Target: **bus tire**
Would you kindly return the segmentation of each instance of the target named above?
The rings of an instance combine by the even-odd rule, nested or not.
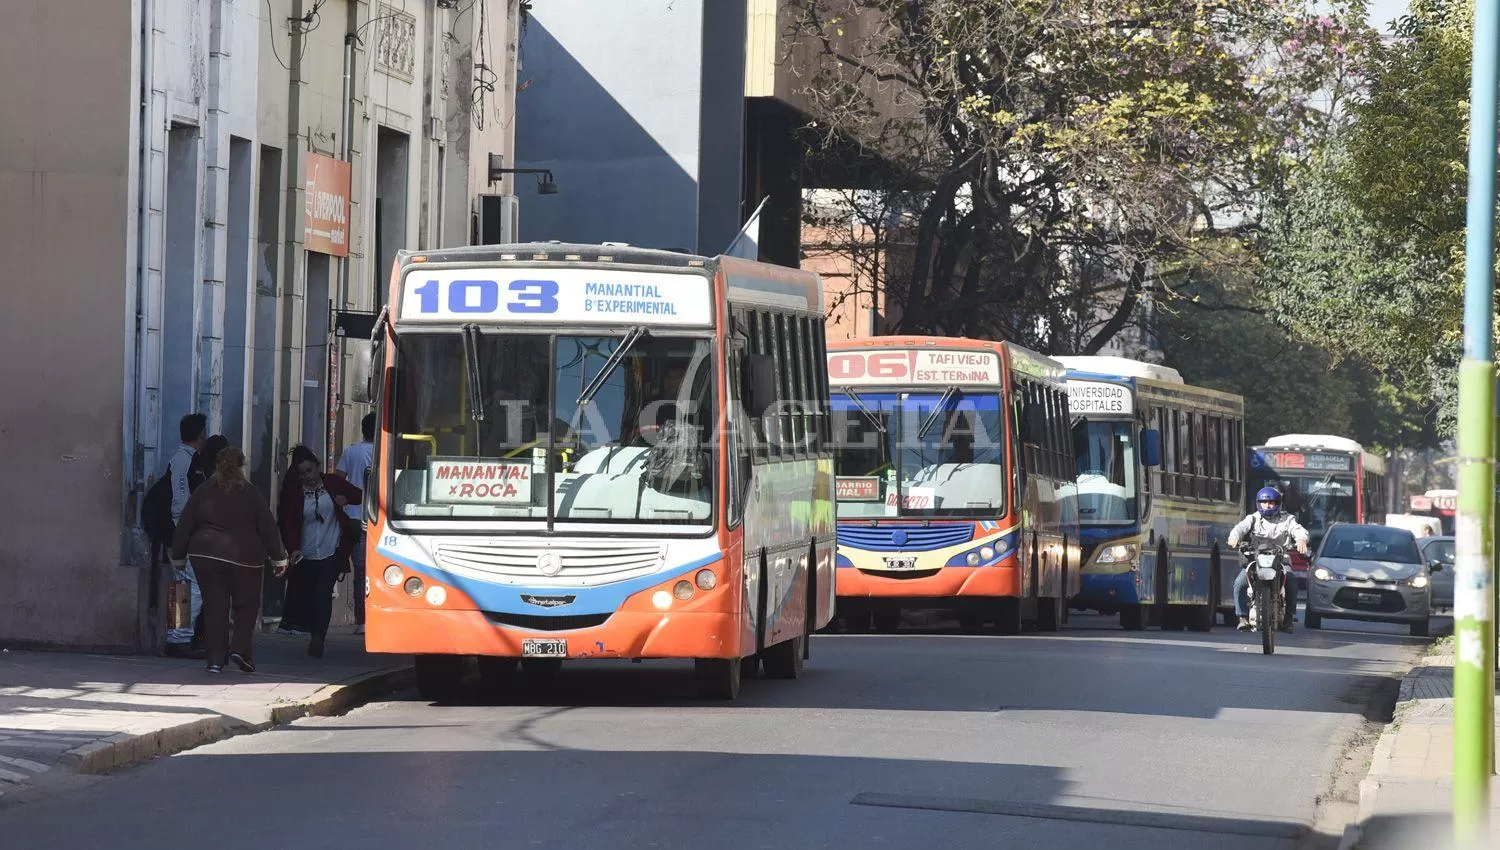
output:
[[[995,632],[1002,635],[1015,635],[1020,633],[1022,629],[1022,616],[1020,599],[1015,597],[1000,597],[995,602]]]
[[[709,658],[695,660],[695,675],[698,694],[701,699],[710,700],[731,701],[737,698],[741,685],[742,658],[727,659]]]
[[[1186,615],[1190,613],[1184,606],[1178,606],[1166,605],[1161,613],[1161,623],[1160,627],[1162,631],[1179,632],[1184,630]]]
[[[464,656],[440,654],[420,654],[415,656],[414,662],[417,690],[422,699],[437,702],[454,702],[459,695],[465,667]]]
[[[1119,613],[1122,629],[1129,631],[1141,631],[1145,629],[1146,615],[1144,606],[1139,604],[1121,606]]]
[[[958,609],[958,620],[961,630],[968,634],[977,634],[982,632],[985,624],[984,613],[977,605],[965,604]]]
[[[892,634],[898,631],[901,623],[902,613],[900,607],[878,607],[873,612],[874,629],[878,632],[884,634]]]
[[[803,636],[798,636],[767,648],[761,659],[766,677],[772,679],[798,679],[804,669]]]
[[[1062,620],[1062,599],[1054,597],[1038,599],[1038,607],[1036,627],[1039,632],[1055,632],[1059,630]]]

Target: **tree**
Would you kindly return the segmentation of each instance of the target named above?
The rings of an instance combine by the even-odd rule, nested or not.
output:
[[[790,38],[798,46],[819,149],[830,150],[851,139],[888,164],[881,187],[904,212],[898,226],[910,247],[907,268],[886,282],[897,331],[1000,336],[1055,352],[1095,352],[1126,325],[1146,287],[1171,295],[1174,268],[1231,254],[1253,229],[1261,203],[1315,147],[1370,41],[1359,0],[1317,16],[1293,0],[790,0],[796,15]]]
[[[1451,422],[1454,374],[1461,336],[1469,71],[1472,13],[1467,1],[1418,0],[1399,27],[1399,38],[1372,55],[1368,95],[1351,109],[1348,121],[1273,213],[1262,244],[1267,267],[1262,291],[1276,318],[1306,339],[1317,340],[1338,357],[1361,360],[1443,404]]]

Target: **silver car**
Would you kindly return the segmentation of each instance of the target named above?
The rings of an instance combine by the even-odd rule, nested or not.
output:
[[[1309,571],[1306,604],[1305,623],[1308,628],[1319,629],[1324,617],[1370,621],[1407,623],[1413,636],[1428,636],[1432,601],[1431,574],[1419,551],[1414,536],[1407,530],[1388,526],[1338,523],[1329,528],[1322,541]]]
[[[1432,605],[1434,609],[1445,610],[1453,608],[1454,588],[1455,539],[1451,536],[1431,536],[1419,539],[1422,556],[1429,566],[1432,585]]]

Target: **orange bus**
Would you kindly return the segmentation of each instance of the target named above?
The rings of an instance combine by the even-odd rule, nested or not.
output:
[[[1068,600],[1079,591],[1081,570],[1072,443],[1063,366],[1057,361],[1010,343],[957,338],[877,337],[830,342],[828,364],[834,422],[838,551],[835,574],[840,616],[851,626],[889,632],[898,629],[904,608],[942,608],[955,612],[966,631],[977,631],[992,623],[1001,634],[1016,634],[1028,620],[1044,631],[1056,630],[1065,621]]]
[[[571,658],[692,658],[702,697],[733,700],[746,673],[796,679],[803,667],[809,636],[832,618],[835,538],[821,284],[817,275],[727,256],[711,258],[624,246],[543,243],[462,248],[398,256],[372,362],[380,363],[376,460],[366,503],[369,570],[366,645],[371,652],[415,654],[419,691],[427,698],[448,698],[475,665],[486,684],[507,685],[515,674],[546,675]]]

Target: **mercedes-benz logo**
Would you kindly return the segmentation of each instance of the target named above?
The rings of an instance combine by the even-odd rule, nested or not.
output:
[[[561,558],[555,553],[547,552],[538,556],[537,561],[537,569],[545,576],[555,576],[561,572],[563,565]]]

